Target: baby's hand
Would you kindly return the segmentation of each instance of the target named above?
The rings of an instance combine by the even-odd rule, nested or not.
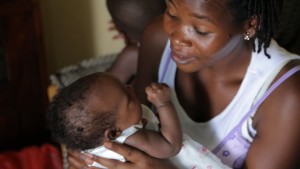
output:
[[[168,85],[164,83],[158,83],[154,82],[150,85],[146,87],[147,99],[158,108],[165,105],[170,103],[171,102],[170,99],[171,91]]]

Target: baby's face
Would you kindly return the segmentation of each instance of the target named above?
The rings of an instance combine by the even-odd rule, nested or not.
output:
[[[123,130],[129,127],[134,124],[137,124],[141,119],[142,115],[142,111],[141,104],[137,96],[136,92],[132,86],[123,86],[123,92],[119,91],[120,92],[119,103],[117,103],[118,107],[117,108],[118,115],[117,119],[117,125]]]
[[[137,96],[136,92],[132,86],[125,86],[117,80],[113,78],[108,77],[107,80],[103,81],[98,89],[94,89],[92,93],[91,92],[92,98],[89,102],[90,106],[86,106],[91,108],[92,105],[94,110],[99,110],[99,112],[116,112],[116,117],[117,121],[116,126],[122,130],[127,128],[134,124],[137,124],[141,119],[142,114],[142,110],[140,102]]]

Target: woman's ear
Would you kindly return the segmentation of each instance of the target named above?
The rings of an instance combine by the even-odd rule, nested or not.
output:
[[[122,134],[122,130],[121,130],[117,128],[108,128],[110,129],[106,129],[105,132],[105,137],[109,139],[110,140],[114,140]]]
[[[244,38],[245,40],[249,40],[254,37],[255,37],[256,34],[259,27],[258,23],[259,21],[258,22],[258,18],[257,16],[253,16],[245,22],[244,29]]]

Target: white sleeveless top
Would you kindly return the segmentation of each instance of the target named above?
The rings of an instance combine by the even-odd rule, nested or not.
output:
[[[300,59],[299,55],[291,54],[284,49],[278,46],[276,42],[272,39],[270,46],[267,50],[271,57],[270,59],[265,56],[263,52],[257,53],[253,52],[250,64],[248,68],[244,79],[237,93],[229,104],[220,114],[208,121],[203,123],[194,122],[192,119],[190,119],[179,103],[176,95],[174,82],[176,71],[176,64],[171,58],[170,42],[168,42],[162,57],[159,69],[159,82],[163,82],[169,85],[172,90],[172,100],[178,113],[182,128],[184,133],[188,134],[194,140],[200,143],[212,151],[217,147],[220,143],[240,122],[250,109],[253,104],[263,95],[272,81],[285,64],[294,59]]]

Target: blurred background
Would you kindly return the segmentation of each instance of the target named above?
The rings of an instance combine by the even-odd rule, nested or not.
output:
[[[105,0],[26,0],[0,0],[0,104],[1,108],[0,113],[0,169],[8,157],[12,156],[2,154],[13,153],[32,146],[42,146],[47,143],[59,147],[51,138],[46,123],[45,114],[49,101],[47,89],[50,83],[50,75],[67,66],[77,64],[87,59],[103,57],[108,55],[117,53],[123,48],[124,44],[123,39],[113,40],[113,36],[117,33],[109,30],[109,23],[111,19],[106,8]],[[47,147],[44,151],[50,150]]]
[[[65,0],[40,0],[41,8],[43,32],[44,32],[45,48],[45,52],[47,60],[48,71],[50,74],[65,66],[78,63],[79,62],[90,57],[99,57],[107,55],[107,54],[116,53],[120,51],[124,44],[122,40],[113,40],[112,37],[117,33],[115,32],[108,31],[109,25],[108,23],[111,19],[106,7],[106,0],[71,0],[73,1]]]
[[[123,39],[113,40],[116,32],[109,31],[109,23],[111,19],[106,8],[106,0],[0,0],[0,104],[1,108],[0,113],[0,169],[59,169],[63,168],[61,146],[52,140],[46,122],[45,114],[49,101],[48,92],[48,88],[51,83],[50,76],[65,67],[78,64],[84,60],[105,57],[109,55],[118,53],[124,46]]]

